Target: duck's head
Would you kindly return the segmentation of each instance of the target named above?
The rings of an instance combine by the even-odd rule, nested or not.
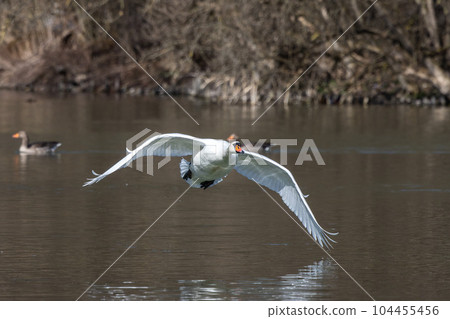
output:
[[[244,154],[244,152],[239,141],[234,141],[230,143],[229,150],[230,154]]]
[[[25,131],[20,131],[12,135],[13,138],[26,138],[26,136],[27,136]]]

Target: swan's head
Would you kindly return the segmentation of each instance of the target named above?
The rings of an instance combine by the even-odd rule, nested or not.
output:
[[[25,131],[20,131],[11,136],[14,138],[26,138],[27,135],[26,135]]]
[[[231,143],[230,142],[229,150],[230,154],[243,154],[244,152],[239,141],[235,141]]]

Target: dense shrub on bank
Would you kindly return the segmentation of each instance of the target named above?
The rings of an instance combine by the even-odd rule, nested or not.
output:
[[[155,1],[131,0],[78,0],[80,4],[160,83],[172,93],[200,96],[227,102],[268,103],[274,100],[303,73],[307,71],[280,100],[286,103],[302,101],[328,103],[397,103],[447,104],[450,96],[450,38],[450,1],[417,0],[379,1],[308,70],[310,66],[373,2],[365,0],[278,1],[262,0],[241,1],[181,0]],[[133,94],[147,94],[162,93],[157,85],[72,1],[48,1],[21,2],[6,0],[0,2],[0,86],[43,91],[68,91],[119,92]]]

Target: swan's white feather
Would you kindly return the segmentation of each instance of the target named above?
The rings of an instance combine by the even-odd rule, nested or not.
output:
[[[84,183],[83,187],[91,185],[101,180],[110,174],[129,165],[133,161],[142,156],[181,156],[192,155],[194,149],[199,149],[206,144],[204,143],[210,141],[207,139],[202,139],[187,135],[178,133],[171,133],[169,134],[163,134],[154,136],[147,139],[137,148],[129,153],[118,162],[102,174],[100,174],[96,177],[88,180],[88,182]]]
[[[328,236],[338,234],[336,233],[331,233],[323,229],[317,222],[300,189],[290,171],[278,163],[264,156],[257,153],[246,152],[245,154],[240,154],[236,165],[235,170],[246,177],[276,192],[280,195],[284,202],[297,216],[314,239],[323,247],[331,247],[330,241],[336,242]]]

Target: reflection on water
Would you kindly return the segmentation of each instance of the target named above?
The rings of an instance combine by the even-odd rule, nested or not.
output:
[[[33,161],[49,160],[48,159],[49,157],[51,161],[56,160],[56,161],[60,161],[61,157],[61,153],[45,154],[34,154],[18,153],[14,158],[14,167],[19,170],[24,171],[26,171],[27,165],[28,162],[33,163]]]
[[[103,171],[123,156],[126,140],[145,128],[160,132],[181,132],[201,137],[226,138],[232,131],[249,140],[284,138],[299,139],[298,145],[288,150],[287,166],[296,178],[320,224],[329,231],[338,231],[337,242],[331,254],[371,295],[380,300],[450,299],[450,294],[449,241],[450,173],[450,108],[332,106],[273,108],[252,127],[251,122],[262,112],[262,108],[246,106],[222,106],[196,100],[180,99],[180,103],[200,122],[199,127],[169,100],[145,97],[65,96],[52,97],[33,95],[34,103],[27,103],[28,95],[0,91],[0,200],[0,300],[75,300],[187,187],[179,177],[178,158],[149,176],[132,169],[122,169],[90,188],[80,187],[92,171]],[[240,175],[231,173],[224,182],[208,190],[190,190],[97,283],[82,299],[101,300],[119,299],[132,300],[332,300],[369,300],[363,291],[339,268],[253,183]],[[19,145],[10,135],[22,129],[43,139],[59,139],[63,144],[55,156],[23,156],[16,153]],[[320,166],[308,161],[301,166],[294,165],[303,141],[312,137],[327,165]],[[267,155],[278,162],[281,154],[275,149]]]
[[[330,294],[328,281],[334,277],[338,267],[329,260],[321,260],[298,270],[296,274],[288,274],[275,278],[261,278],[250,280],[227,281],[202,279],[180,280],[174,285],[179,287],[171,291],[172,295],[168,295],[165,289],[161,291],[158,287],[146,286],[139,286],[136,282],[124,281],[120,286],[100,285],[94,286],[89,292],[85,299],[96,299],[100,296],[104,300],[159,300],[163,299],[174,300],[253,300],[255,295],[259,295],[261,299],[268,300],[314,300],[333,299]]]
[[[180,300],[223,300],[224,298],[228,300],[252,300],[255,295],[259,294],[265,300],[312,300],[327,299],[331,297],[327,288],[327,280],[332,279],[338,266],[332,264],[330,260],[322,260],[298,270],[298,273],[284,275],[277,278],[259,278],[256,280],[246,280],[231,282],[217,282],[205,280],[192,280],[188,281],[184,280],[180,280]]]

